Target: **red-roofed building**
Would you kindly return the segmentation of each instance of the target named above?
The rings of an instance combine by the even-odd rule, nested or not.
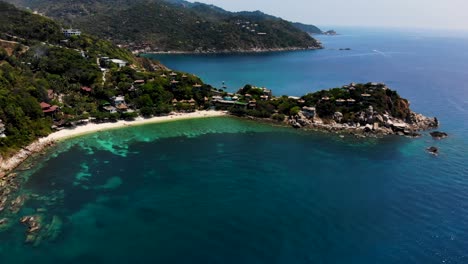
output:
[[[41,102],[40,105],[42,110],[44,114],[55,114],[59,108],[58,106],[54,105],[53,106],[47,103],[43,102]]]
[[[81,89],[83,92],[87,92],[88,93],[92,91],[92,88],[86,86],[82,86],[84,87],[81,87]]]
[[[40,105],[42,109],[46,109],[51,107],[51,105],[47,103],[43,102],[41,102]]]

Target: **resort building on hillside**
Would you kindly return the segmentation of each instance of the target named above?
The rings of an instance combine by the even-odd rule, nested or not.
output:
[[[74,36],[79,36],[81,35],[81,31],[77,29],[62,29],[62,34],[63,32],[64,36],[68,38]]]
[[[336,105],[340,106],[341,105],[342,105],[347,101],[343,99],[337,99],[336,101]]]
[[[364,93],[366,94],[361,94],[361,97],[365,100],[367,100],[371,98],[371,94],[370,94]]]
[[[55,105],[51,105],[47,103],[43,102],[41,102],[40,105],[43,113],[47,115],[52,115],[56,113],[59,109],[59,106]]]
[[[100,60],[106,65],[101,64],[101,66],[106,66],[108,67],[110,63],[114,63],[115,64],[120,68],[124,67],[128,65],[128,62],[120,59],[111,59],[108,57],[101,57]]]
[[[302,109],[303,114],[307,117],[309,118],[313,118],[314,117],[316,112],[316,108],[314,107],[310,107],[304,106]]]
[[[346,100],[349,106],[354,105],[356,101],[355,99],[348,99]]]
[[[127,66],[128,62],[124,61],[125,60],[115,59],[110,59],[110,63],[111,62],[115,64],[120,68]]]
[[[89,93],[92,92],[92,88],[86,86],[82,86],[84,87],[81,87],[81,91],[85,93]]]

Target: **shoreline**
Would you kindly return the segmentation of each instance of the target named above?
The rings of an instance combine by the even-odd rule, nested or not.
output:
[[[23,163],[28,158],[33,155],[41,152],[47,148],[54,145],[57,142],[68,139],[88,134],[104,131],[128,127],[139,126],[150,124],[162,123],[181,120],[216,117],[219,117],[228,115],[226,111],[215,111],[204,110],[188,113],[172,113],[166,116],[159,116],[148,118],[139,117],[132,121],[120,120],[116,122],[100,123],[90,123],[82,126],[78,126],[71,129],[65,129],[51,133],[46,137],[41,138],[23,148],[14,155],[2,161],[0,165],[0,178],[4,177]]]
[[[146,51],[134,50],[131,52],[139,56],[147,54],[150,55],[152,54],[157,55],[212,55],[235,54],[253,54],[260,53],[279,52],[302,51],[306,51],[319,50],[325,47],[311,47],[307,48],[297,47],[292,47],[290,48],[285,48],[263,49],[239,50],[224,50],[211,52],[207,51]]]
[[[165,116],[159,116],[148,118],[138,117],[133,121],[120,120],[115,122],[97,123],[90,123],[69,129],[65,129],[51,133],[46,137],[41,138],[23,148],[14,155],[2,161],[0,165],[0,178],[4,177],[23,163],[29,157],[42,151],[60,141],[88,134],[104,131],[129,127],[168,122],[181,120],[228,116],[228,111],[210,110],[202,110],[188,113],[173,112]],[[417,131],[429,130],[438,127],[438,121],[426,117],[422,115],[411,112],[416,120],[415,124],[410,125],[401,120],[393,120],[393,121],[405,124],[405,128],[398,131],[394,130],[394,127],[381,127],[375,128],[371,125],[361,126],[351,126],[334,122],[330,123],[323,123],[321,119],[312,121],[307,118],[302,114],[297,115],[281,122],[276,121],[272,119],[259,118],[248,116],[237,116],[241,118],[262,122],[276,124],[281,126],[332,133],[345,134],[351,134],[358,137],[366,137],[370,136],[375,137],[390,135],[396,135],[416,137],[420,136]]]

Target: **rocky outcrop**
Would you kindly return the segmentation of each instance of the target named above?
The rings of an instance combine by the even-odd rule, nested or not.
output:
[[[344,132],[357,135],[372,136],[392,135],[392,134],[412,137],[416,137],[420,136],[419,131],[436,128],[439,124],[437,118],[429,118],[417,113],[410,112],[408,120],[403,120],[392,116],[386,112],[382,114],[374,111],[374,107],[370,106],[364,111],[356,113],[357,121],[349,121],[345,122],[343,114],[340,112],[335,112],[332,117],[328,119],[322,118],[316,115],[313,117],[308,117],[301,111],[296,115],[289,118],[288,123],[295,128],[309,128],[333,132]]]
[[[312,125],[313,121],[306,117],[302,111],[299,111],[299,113],[289,119],[289,124],[295,128],[299,128],[306,127]]]
[[[333,117],[334,121],[339,122],[341,122],[343,118],[343,114],[340,112],[335,112]]]
[[[437,147],[432,146],[432,147],[427,148],[427,150],[429,153],[434,155],[438,155],[439,151]]]
[[[25,160],[30,156],[36,153],[40,152],[46,148],[54,144],[55,143],[51,141],[39,140],[22,149],[20,151],[10,158],[6,159],[3,160],[0,165],[0,177],[4,177],[8,172],[16,168]]]
[[[448,134],[444,132],[436,131],[432,132],[429,134],[435,139],[439,139],[437,140],[443,139],[449,136],[448,135]]]
[[[413,112],[411,112],[407,120],[406,121],[413,129],[420,130],[426,130],[436,128],[439,126],[439,122],[437,118],[431,118],[424,116],[424,115]]]

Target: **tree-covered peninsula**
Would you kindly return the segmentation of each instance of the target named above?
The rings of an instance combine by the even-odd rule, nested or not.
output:
[[[291,22],[259,12],[229,12],[215,6],[184,1],[156,0],[145,1],[141,0],[99,0],[95,1],[79,0],[74,1],[58,0],[8,0],[16,5],[34,10],[56,19],[68,27],[78,28],[84,31],[106,39],[137,52],[164,52],[171,51],[194,52],[234,52],[303,49],[313,49],[320,48],[321,44],[305,32],[294,26]]]

